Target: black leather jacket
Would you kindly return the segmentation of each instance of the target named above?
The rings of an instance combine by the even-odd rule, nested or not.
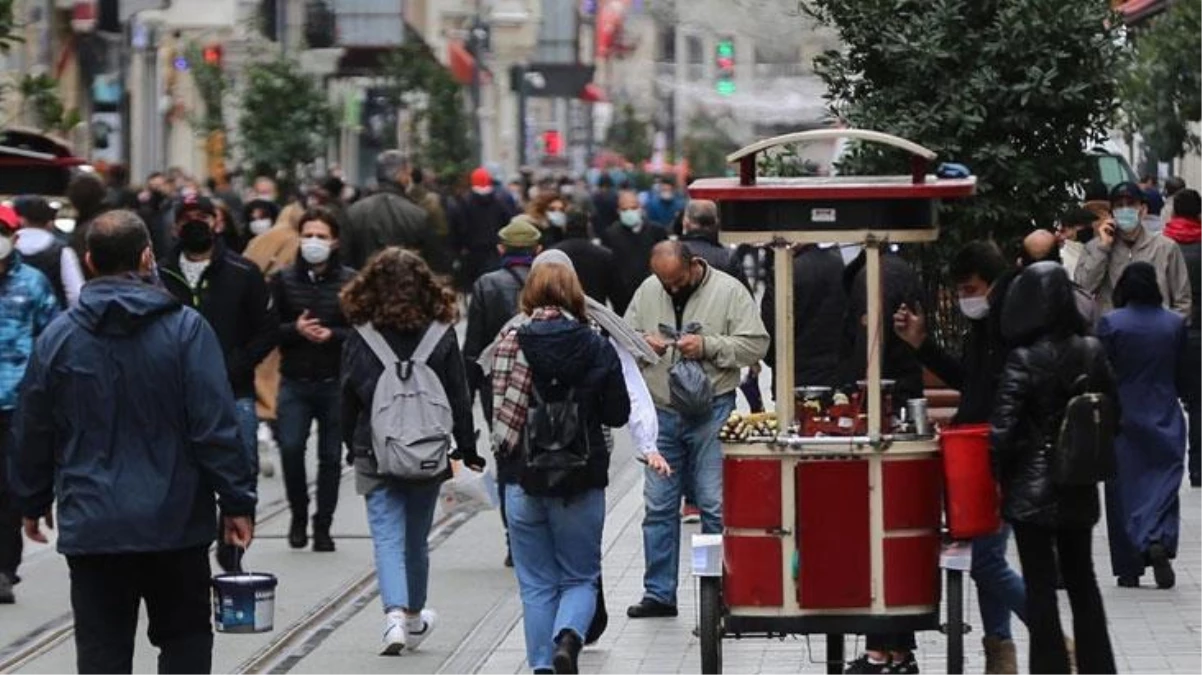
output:
[[[494,340],[501,329],[518,312],[518,301],[526,278],[530,270],[529,265],[505,263],[502,268],[481,276],[475,283],[472,292],[472,301],[469,307],[463,355],[471,370],[484,348]]]

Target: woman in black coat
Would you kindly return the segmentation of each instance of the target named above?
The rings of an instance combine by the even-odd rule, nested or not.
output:
[[[1072,391],[1081,390],[1104,393],[1117,403],[1117,392],[1104,349],[1096,339],[1084,336],[1085,325],[1075,307],[1072,287],[1064,268],[1048,261],[1030,266],[1013,282],[1006,299],[1002,325],[1005,338],[1017,346],[1011,353],[1001,377],[992,424],[994,472],[1002,487],[1003,516],[1012,524],[1026,583],[1031,673],[1068,673],[1070,664],[1059,616],[1056,597],[1057,557],[1072,608],[1077,663],[1081,673],[1114,673],[1116,667],[1092,560],[1092,530],[1100,517],[1097,485],[1070,486],[1056,483],[1053,476],[1057,435]]]

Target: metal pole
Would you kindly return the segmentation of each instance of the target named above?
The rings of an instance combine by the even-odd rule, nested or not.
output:
[[[517,67],[516,71],[519,76],[518,117],[518,164],[519,170],[527,164],[527,138],[526,127],[527,105],[527,89],[528,85],[526,77],[527,72],[526,67],[523,63]]]
[[[131,51],[133,19],[129,19],[122,27],[122,40],[119,51],[119,60],[118,73],[120,90],[119,117],[121,126],[120,135],[122,147],[122,162],[130,172],[133,179],[132,162],[132,102],[129,90],[129,81],[128,72],[132,62]]]

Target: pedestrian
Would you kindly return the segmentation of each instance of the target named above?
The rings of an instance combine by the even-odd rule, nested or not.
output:
[[[684,243],[677,241],[656,244],[650,263],[655,275],[641,284],[625,315],[626,322],[645,335],[648,343],[661,358],[671,350],[672,358],[662,358],[656,365],[642,368],[657,409],[659,421],[658,452],[671,468],[671,474],[663,477],[649,468],[646,473],[644,492],[646,513],[643,524],[645,563],[643,598],[626,612],[632,618],[676,616],[680,531],[679,511],[684,491],[691,491],[700,509],[703,534],[722,533],[722,460],[717,433],[732,412],[741,368],[753,366],[764,356],[770,341],[750,292],[738,281],[692,254]],[[675,409],[669,385],[669,370],[681,359],[700,362],[713,394],[712,405],[705,415]],[[679,333],[675,339],[664,335],[661,326]]]
[[[172,233],[173,221],[171,214],[173,207],[174,187],[164,173],[156,171],[148,175],[143,189],[137,195],[138,205],[136,211],[150,231],[156,259],[160,259],[170,254],[175,245]]]
[[[219,198],[211,197],[216,213],[215,231],[222,240],[227,250],[237,254],[241,255],[245,249],[250,238],[248,230],[240,222],[226,202]]]
[[[148,229],[134,213],[119,209],[96,218],[87,234],[85,260],[94,278],[84,288],[78,305],[50,325],[38,340],[21,390],[12,483],[30,540],[47,542],[39,520],[52,527],[51,509],[57,499],[58,551],[68,559],[77,668],[80,673],[131,673],[140,602],[147,602],[150,642],[159,649],[159,673],[209,673],[212,653],[209,547],[218,531],[214,494],[224,515],[220,534],[226,543],[244,549],[251,543],[256,500],[253,469],[242,451],[229,381],[213,364],[223,360],[219,340],[203,317],[145,279],[153,275],[154,259]]]
[[[78,257],[82,257],[84,249],[87,230],[92,220],[107,209],[106,203],[107,189],[99,177],[90,173],[79,173],[72,178],[67,186],[66,195],[75,212],[75,225],[71,235],[71,245],[75,250]]]
[[[673,176],[662,176],[649,193],[645,207],[646,218],[666,230],[670,227],[680,213],[685,207],[685,199],[677,195]]]
[[[616,350],[588,326],[585,294],[570,267],[551,262],[533,272],[522,294],[521,308],[531,321],[502,338],[493,357],[492,376],[495,414],[494,448],[499,464],[513,458],[521,473],[517,484],[506,490],[515,567],[523,602],[527,663],[535,673],[577,673],[577,659],[596,611],[609,458],[601,426],[618,427],[628,422],[630,404]],[[576,424],[553,424],[563,414],[578,420]]]
[[[165,287],[182,304],[198,311],[214,329],[222,349],[227,376],[234,394],[239,433],[247,458],[257,473],[260,467],[257,440],[258,420],[255,401],[254,376],[256,366],[275,348],[278,341],[278,321],[264,277],[255,265],[246,259],[229,251],[216,233],[216,210],[209,198],[192,194],[182,198],[176,210],[175,236],[179,243],[174,254],[158,262],[159,275]],[[234,549],[219,542],[217,559],[224,569],[232,570]]]
[[[567,220],[565,200],[555,191],[547,191],[539,194],[526,209],[526,216],[539,228],[541,235],[541,243],[543,247],[550,247],[563,240]]]
[[[60,310],[50,282],[37,268],[24,263],[15,243],[20,218],[10,206],[0,204],[0,354],[5,355],[0,361],[0,605],[14,602],[13,586],[18,580],[17,569],[22,558],[21,519],[15,495],[11,495],[7,478],[9,458],[20,447],[13,444],[11,435],[18,399],[18,387],[24,375],[34,348],[34,342]]]
[[[609,302],[614,284],[614,255],[609,249],[590,239],[590,225],[588,215],[581,211],[569,211],[563,240],[552,247],[565,253],[571,261],[586,295],[593,300],[603,305]]]
[[[1182,177],[1174,176],[1165,180],[1163,192],[1164,202],[1161,212],[1162,221],[1167,225],[1176,216],[1174,200],[1177,194],[1186,189],[1187,185]]]
[[[1083,254],[1085,246],[1094,236],[1094,229],[1093,224],[1097,219],[1094,213],[1082,207],[1073,207],[1060,217],[1058,227],[1057,236],[1060,241],[1060,256],[1063,264],[1071,279],[1075,278],[1076,269]]]
[[[601,233],[601,243],[612,251],[617,266],[612,272],[614,280],[610,298],[616,313],[624,316],[637,289],[651,274],[650,262],[652,249],[658,243],[668,238],[664,227],[645,221],[636,192],[625,190],[619,193],[618,201],[620,212],[619,221],[611,224]]]
[[[1074,280],[1086,290],[1095,294],[1103,313],[1114,308],[1113,295],[1116,284],[1126,266],[1134,262],[1150,262],[1154,267],[1160,292],[1166,307],[1186,317],[1190,314],[1191,299],[1189,278],[1183,255],[1178,247],[1170,239],[1148,231],[1142,224],[1148,210],[1145,192],[1136,184],[1128,182],[1116,185],[1110,193],[1113,218],[1102,221],[1097,228],[1096,236],[1088,243],[1076,269]]]
[[[1185,261],[1191,288],[1191,310],[1188,331],[1188,347],[1183,368],[1185,378],[1182,396],[1189,419],[1189,439],[1188,470],[1191,487],[1202,487],[1202,296],[1202,219],[1202,203],[1198,191],[1182,188],[1172,197],[1174,215],[1167,223],[1164,235],[1179,245]],[[1174,178],[1166,182],[1166,188]]]
[[[431,229],[431,238],[427,263],[435,273],[441,276],[449,276],[452,272],[453,257],[450,250],[448,217],[442,205],[442,197],[430,186],[433,182],[431,173],[416,166],[412,172],[412,182],[408,190],[408,197],[426,212]]]
[[[429,567],[428,539],[441,484],[453,475],[450,466],[427,480],[407,479],[381,474],[372,442],[374,393],[387,364],[423,362],[434,371],[453,420],[450,459],[461,459],[471,470],[483,470],[484,460],[477,454],[469,392],[463,362],[454,329],[457,307],[454,293],[438,281],[424,261],[412,252],[391,246],[375,256],[341,294],[342,309],[349,323],[360,328],[349,334],[343,348],[341,373],[343,441],[348,450],[347,460],[355,466],[357,492],[365,498],[385,619],[381,655],[395,655],[406,649],[416,649],[435,628],[436,613],[426,607]]]
[[[1049,230],[1037,229],[1024,238],[1022,244],[1022,252],[1019,259],[1019,269],[1028,267],[1036,262],[1048,261],[1065,266],[1067,274],[1068,269],[1061,254],[1062,250],[1058,237]],[[1099,307],[1092,294],[1074,282],[1073,288],[1077,309],[1086,323],[1088,333],[1092,334],[1100,315]]]
[[[1137,587],[1146,566],[1152,566],[1157,587],[1165,589],[1175,586],[1175,576],[1170,560],[1176,557],[1179,536],[1180,510],[1178,491],[1182,481],[1186,440],[1185,422],[1178,400],[1185,376],[1186,326],[1185,319],[1163,308],[1155,272],[1149,263],[1133,263],[1126,268],[1115,290],[1116,310],[1103,316],[1097,332],[1114,367],[1123,414],[1122,427],[1116,442],[1117,476],[1106,485],[1107,521],[1113,571],[1120,587]]]
[[[483,275],[475,283],[472,290],[472,301],[469,307],[463,353],[473,398],[479,392],[484,419],[491,428],[494,424],[491,388],[478,361],[483,349],[497,337],[500,331],[518,312],[520,296],[534,258],[542,250],[539,241],[542,234],[526,214],[515,217],[499,234],[498,250],[501,257],[501,268]],[[504,466],[498,466],[497,478],[501,520],[504,527],[507,523],[504,494],[507,486],[516,483],[517,476],[503,470]],[[512,557],[508,547],[504,565],[512,568]]]
[[[1165,201],[1158,186],[1158,177],[1154,174],[1145,174],[1141,179],[1138,187],[1144,192],[1147,209],[1146,216],[1160,216]]]
[[[806,245],[793,250],[793,302],[794,342],[802,347],[796,349],[793,358],[795,386],[836,386],[846,384],[839,379],[840,346],[841,340],[839,330],[831,328],[842,324],[846,306],[846,297],[842,282],[844,266],[837,248],[823,248],[816,245]],[[764,360],[772,368],[775,388],[775,292],[773,276],[769,274],[761,304],[761,316],[770,337],[770,346]]]
[[[343,262],[354,269],[362,269],[374,254],[390,246],[397,246],[414,251],[424,259],[430,257],[433,235],[429,215],[406,194],[412,183],[412,166],[407,155],[397,150],[389,150],[379,154],[376,161],[377,192],[352,205],[347,213],[346,231],[342,232]]]
[[[603,174],[598,178],[596,190],[592,197],[594,214],[593,222],[601,226],[607,227],[613,223],[618,222],[619,218],[618,197],[614,189],[613,179],[607,174]]]
[[[274,202],[261,199],[255,199],[245,203],[243,211],[243,219],[247,224],[250,240],[261,236],[269,231],[279,219],[280,207]]]
[[[957,359],[948,353],[928,334],[924,311],[904,305],[893,315],[893,326],[897,335],[914,350],[920,363],[949,387],[960,393],[959,405],[951,423],[958,425],[987,423],[994,408],[999,378],[1009,352],[1003,334],[1004,293],[1010,282],[1004,279],[1009,268],[1000,250],[992,241],[978,240],[969,243],[959,250],[949,265],[951,281],[955,284],[959,305],[969,324]],[[1011,529],[1004,524],[997,532],[972,539],[971,576],[977,588],[982,625],[986,673],[1018,673],[1017,655],[1011,628],[1011,614],[1026,622],[1026,593],[1022,577],[1011,568],[1005,558]],[[864,657],[872,665],[887,661],[886,654],[871,649]],[[882,672],[861,667],[853,672]],[[1051,238],[1050,249],[1055,250],[1055,237],[1046,233]]]
[[[324,207],[309,208],[301,217],[300,259],[271,277],[272,293],[280,324],[281,381],[278,400],[279,440],[283,475],[292,515],[288,538],[290,547],[300,549],[308,545],[309,500],[305,456],[311,425],[316,421],[318,437],[317,509],[313,519],[313,551],[330,553],[336,549],[330,530],[338,500],[340,480],[341,414],[339,377],[342,347],[350,329],[339,304],[340,291],[354,278],[354,271],[341,264],[339,246],[340,224],[334,213]]]
[[[841,382],[850,383],[866,378],[868,350],[867,315],[867,286],[866,253],[862,251],[844,269],[843,280],[847,303],[841,347]],[[910,399],[923,397],[925,391],[922,368],[913,349],[893,331],[885,330],[883,334],[882,378],[893,382],[892,399],[900,404]],[[895,250],[881,251],[882,322],[887,322],[903,305],[909,308],[925,307],[921,282],[913,267]],[[970,318],[984,318],[988,313],[989,298],[979,294],[960,303],[961,311]]]
[[[450,222],[450,238],[452,250],[456,252],[459,268],[457,287],[468,294],[479,277],[498,268],[499,260],[497,251],[498,233],[518,212],[506,203],[496,194],[492,177],[486,169],[479,167],[472,172],[470,193],[459,200]]]
[[[1084,336],[1085,324],[1077,311],[1067,273],[1058,264],[1038,263],[1024,270],[1009,288],[1003,309],[1002,325],[1006,339],[1017,346],[1008,356],[998,384],[998,399],[991,415],[993,467],[1001,487],[1003,517],[1013,527],[1026,586],[1027,623],[1030,636],[1029,667],[1032,673],[1069,673],[1071,661],[1059,617],[1056,594],[1057,571],[1063,579],[1073,614],[1076,668],[1082,673],[1115,673],[1116,667],[1092,560],[1092,531],[1099,517],[1097,484],[1066,485],[1055,479],[1053,452],[1068,402],[1077,388],[1115,398],[1114,382],[1102,347],[1095,338]],[[1098,471],[1096,466],[1067,467],[1074,475]],[[1104,419],[1099,424],[1114,428],[1118,419]]]
[[[693,254],[705,259],[712,268],[721,270],[750,288],[741,260],[734,255],[734,251],[719,242],[719,230],[717,206],[712,200],[692,200],[682,211],[682,235],[680,239],[686,243]]]
[[[16,248],[23,261],[33,266],[43,273],[50,282],[60,307],[66,308],[76,303],[84,282],[84,273],[77,255],[54,225],[56,210],[43,197],[31,196],[17,199],[13,207],[21,221],[21,229],[16,241]]]

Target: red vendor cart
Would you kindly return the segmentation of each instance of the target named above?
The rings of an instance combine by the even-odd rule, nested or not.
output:
[[[739,177],[701,179],[689,185],[689,196],[718,202],[722,243],[767,245],[775,252],[776,435],[724,443],[724,534],[693,537],[694,574],[698,580],[702,673],[722,672],[722,639],[826,634],[828,672],[842,672],[843,635],[941,629],[942,475],[938,437],[921,425],[907,426],[894,418],[907,402],[892,402],[882,385],[881,354],[883,331],[892,329],[881,310],[881,250],[891,244],[928,242],[937,239],[939,200],[966,197],[975,193],[975,177],[939,178],[929,173],[936,153],[911,142],[884,133],[852,129],[825,129],[778,136],[746,147],[727,157],[739,165]],[[794,344],[792,246],[818,243],[861,244],[866,252],[867,304],[867,375],[858,392],[824,401],[818,395],[801,402],[794,395],[821,389],[793,381]],[[910,153],[912,175],[757,178],[757,154],[777,146],[837,138],[886,144]],[[948,565],[949,672],[962,672],[962,565]]]

